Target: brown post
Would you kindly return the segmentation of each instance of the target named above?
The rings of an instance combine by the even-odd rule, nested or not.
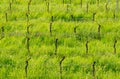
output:
[[[30,35],[29,29],[30,25],[28,26],[27,27],[27,35],[26,40],[27,38],[27,46],[28,54],[30,54],[30,38],[29,33]]]
[[[93,21],[95,21],[95,19],[96,13],[93,13]]]
[[[62,79],[62,62],[64,61],[65,57],[66,56],[63,56],[60,62],[60,79]]]
[[[87,39],[86,44],[86,54],[88,54],[88,45],[89,41]]]
[[[113,45],[114,49],[114,54],[116,54],[116,48],[117,40],[115,38],[114,43],[114,47]]]
[[[82,3],[83,5],[82,0],[81,0],[80,4],[82,9]]]
[[[26,62],[25,69],[25,74],[27,78],[28,73],[28,69],[29,61],[31,58],[28,59],[24,62]]]
[[[52,22],[50,22],[50,36],[52,36]]]
[[[69,12],[69,4],[67,4],[67,12]]]
[[[71,21],[75,21],[74,15],[72,13],[71,17]]]
[[[31,1],[33,0],[29,0],[28,5],[28,13],[30,13],[30,9]]]
[[[105,8],[106,8],[106,12],[108,12],[108,3],[106,3]]]
[[[96,73],[95,66],[96,62],[94,61],[92,66],[93,68],[93,79],[95,79]]]
[[[29,15],[30,14],[26,13],[27,23],[28,25],[29,21]]]
[[[89,5],[87,1],[86,10],[88,14],[89,11]]]
[[[114,20],[116,18],[116,14],[114,10],[113,15]]]
[[[51,3],[47,2],[47,11],[49,14],[50,10],[50,4]]]
[[[58,38],[56,38],[55,41],[55,55],[57,55],[57,51],[58,47],[57,42],[58,44]]]
[[[5,12],[6,22],[8,22],[8,14],[6,13]]]
[[[51,16],[51,22],[54,22],[54,18],[55,17]]]
[[[30,42],[30,38],[28,36],[27,39],[27,46],[28,54],[30,54],[30,49],[29,46],[30,48],[29,40]]]
[[[27,27],[27,32],[29,35],[29,30],[30,26],[29,24]]]
[[[11,14],[12,12],[12,5],[11,1],[9,5],[10,9]]]
[[[77,26],[75,26],[74,29],[74,34],[76,34]]]
[[[102,25],[98,24],[98,33],[99,39],[101,36],[101,26]]]
[[[66,2],[63,0],[63,4]]]
[[[2,35],[1,39],[4,38],[4,34],[5,36],[4,31],[4,26],[1,27],[2,31],[2,33],[1,37]]]

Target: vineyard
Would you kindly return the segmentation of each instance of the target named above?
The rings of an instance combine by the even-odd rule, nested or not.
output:
[[[0,79],[120,79],[120,11],[119,0],[0,0]]]

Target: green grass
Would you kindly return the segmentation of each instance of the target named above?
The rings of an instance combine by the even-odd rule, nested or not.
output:
[[[106,0],[100,0],[99,6],[97,5],[96,0],[83,0],[83,4],[82,9],[80,5],[80,0],[74,0],[70,5],[69,0],[65,0],[65,4],[62,3],[62,0],[49,0],[50,4],[50,13],[47,12],[46,0],[32,0],[30,7],[29,23],[30,27],[30,54],[28,54],[26,43],[27,45],[26,38],[27,19],[26,17],[28,0],[13,0],[12,9],[12,13],[9,9],[9,4],[10,0],[0,0],[0,33],[2,33],[1,27],[4,26],[5,32],[5,37],[0,40],[0,79],[60,79],[60,70],[59,63],[63,56],[67,57],[62,63],[62,79],[93,79],[92,68],[93,62],[96,61],[96,66],[95,64],[96,72],[96,79],[119,79],[120,77],[120,40],[120,20],[119,22],[120,15],[120,11],[116,12],[116,16],[115,20],[113,14],[116,8],[116,0],[111,0],[108,6],[109,10],[107,13],[105,9]],[[26,59],[31,57],[28,67],[28,73],[26,78],[25,76],[25,71]],[[50,36],[49,29],[50,22],[51,20],[51,16],[54,16],[54,21],[52,27],[52,36]],[[54,55],[55,47],[55,38],[58,38],[58,47],[57,56]],[[116,46],[117,52],[115,56],[113,47],[115,38],[119,41],[117,42]],[[85,45],[87,40],[89,40],[89,46],[88,55],[86,55],[86,47]],[[102,25],[101,26],[101,39],[99,38],[98,33],[98,24]],[[89,13],[86,12],[86,7],[87,1],[89,4]],[[96,13],[95,21],[92,21],[92,16],[95,11]],[[6,22],[5,15],[6,11],[8,15],[8,22]],[[74,34],[74,27],[77,26],[77,32],[78,33]],[[71,20],[71,15],[74,15],[75,21]],[[69,6],[69,10],[67,13],[67,3]],[[0,38],[2,37],[0,34]]]

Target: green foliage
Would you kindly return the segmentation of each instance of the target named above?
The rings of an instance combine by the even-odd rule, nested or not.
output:
[[[69,0],[65,0],[64,5],[62,0],[32,0],[30,7],[30,13],[28,13],[28,18],[26,15],[28,7],[28,2],[31,0],[0,0],[0,39],[1,37],[0,44],[0,79],[56,79],[60,79],[60,66],[59,64],[62,57],[65,56],[65,58],[62,64],[62,79],[93,79],[93,61],[96,61],[95,68],[95,75],[96,79],[120,79],[120,50],[120,29],[119,31],[120,26],[120,22],[119,20],[120,16],[120,12],[115,10],[116,6],[116,0],[110,0],[110,3],[108,5],[108,12],[105,8],[106,0],[99,0],[99,5],[97,4],[97,0],[82,0],[82,8],[80,4],[80,0],[72,0],[71,5]],[[27,28],[30,24],[29,31],[30,38],[29,42],[30,54],[28,54],[27,45]],[[25,70],[26,60],[30,55],[31,59],[28,63],[28,69],[27,78],[25,76]],[[57,51],[57,55],[54,55],[55,51],[55,39],[58,38],[57,47],[58,45]],[[117,40],[116,47],[116,55],[114,55],[114,51],[113,47],[115,38]],[[50,31],[51,16],[53,16],[52,29],[52,35],[50,35]],[[88,46],[88,53],[86,56],[86,41],[89,41]],[[93,13],[96,13],[95,21],[92,21]],[[99,37],[98,27],[99,23],[101,26],[100,31],[100,35]],[[47,11],[47,5],[48,1],[50,6],[49,5],[50,12]],[[86,10],[87,2],[89,7],[87,13]],[[10,9],[10,2],[12,3],[11,8],[11,12]],[[3,32],[5,35],[2,39],[2,34]],[[7,23],[5,13],[7,13],[7,19]],[[114,11],[116,15],[114,19]],[[2,27],[4,26],[4,32]],[[76,34],[75,31],[75,26],[76,28]],[[27,23],[27,19],[29,20]]]

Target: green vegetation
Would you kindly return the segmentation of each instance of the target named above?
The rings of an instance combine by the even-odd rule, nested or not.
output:
[[[115,6],[119,5],[116,0],[111,0],[108,2],[106,2],[110,0],[0,0],[0,79],[120,79],[120,29],[119,31],[120,25],[120,9]]]

